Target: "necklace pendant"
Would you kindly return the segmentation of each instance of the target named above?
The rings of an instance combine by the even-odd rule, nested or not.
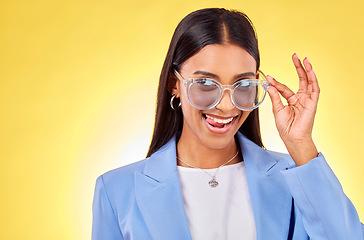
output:
[[[213,177],[211,181],[209,181],[209,185],[213,188],[214,188],[218,186],[218,182],[215,180],[215,176],[214,179]]]

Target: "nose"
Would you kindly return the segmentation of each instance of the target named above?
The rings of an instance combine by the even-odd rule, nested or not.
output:
[[[224,89],[224,90],[221,97],[220,101],[216,106],[216,108],[221,110],[224,111],[228,111],[232,110],[235,106],[232,100],[231,95],[231,89]]]

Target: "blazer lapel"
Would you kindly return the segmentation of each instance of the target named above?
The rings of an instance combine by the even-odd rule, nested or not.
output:
[[[176,164],[176,143],[174,136],[170,141],[154,154],[150,157],[143,172],[135,172],[135,192],[138,205],[150,232],[153,238],[163,240],[167,239],[186,240],[191,239],[186,214],[184,208],[183,199]]]
[[[265,150],[253,143],[240,133],[238,133],[241,147],[243,154],[243,158],[245,162],[247,179],[250,197],[256,224],[257,240],[274,239],[287,239],[291,217],[292,197],[281,175],[280,171],[289,167],[288,161],[278,161],[274,158]]]

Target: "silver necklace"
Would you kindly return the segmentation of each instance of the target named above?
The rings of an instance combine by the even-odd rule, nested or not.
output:
[[[181,161],[181,162],[190,167],[202,170],[203,171],[212,178],[208,183],[212,188],[213,188],[217,187],[219,183],[217,182],[216,177],[217,174],[219,170],[222,166],[224,166],[230,162],[238,155],[239,151],[239,148],[238,150],[234,156],[229,160],[223,164],[218,167],[214,175],[209,174],[205,169],[202,169],[191,165],[185,162],[179,158],[177,156],[177,160]]]

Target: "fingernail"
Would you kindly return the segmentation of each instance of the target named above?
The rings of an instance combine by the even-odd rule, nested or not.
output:
[[[306,57],[307,61],[311,64],[309,59]]]
[[[300,59],[297,54],[296,52],[295,55],[298,59]]]
[[[271,84],[275,85],[274,84],[275,79],[272,77],[273,76],[267,75],[267,79],[270,83]]]

